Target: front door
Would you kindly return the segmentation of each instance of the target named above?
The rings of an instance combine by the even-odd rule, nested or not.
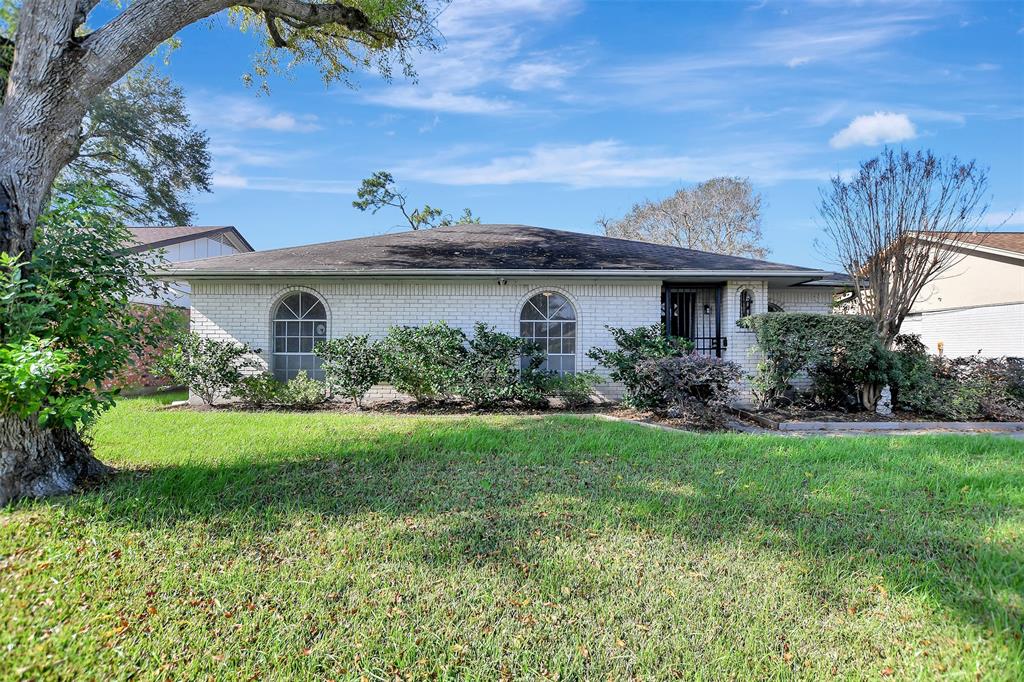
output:
[[[722,286],[695,286],[667,284],[663,287],[663,321],[667,336],[685,338],[695,343],[695,350],[702,354],[720,357],[725,346],[725,339],[721,335],[721,318]]]

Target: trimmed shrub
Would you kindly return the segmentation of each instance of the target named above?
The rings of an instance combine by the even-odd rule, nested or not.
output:
[[[517,401],[532,404],[536,401],[533,373],[545,360],[538,347],[527,340],[498,332],[484,323],[477,323],[474,328],[474,336],[467,344],[467,349],[460,366],[454,392],[475,407],[482,408],[511,404]]]
[[[178,335],[177,343],[160,361],[161,369],[179,383],[186,386],[207,404],[212,405],[219,396],[226,394],[239,384],[246,369],[260,369],[261,365],[255,355],[261,352],[244,344],[204,338],[193,332]]]
[[[893,361],[891,352],[887,351],[880,342],[874,342],[870,339],[864,339],[859,352],[851,352],[850,346],[834,348],[831,354],[826,355],[808,369],[808,375],[811,382],[811,392],[815,403],[831,408],[855,410],[865,408],[864,387],[881,387],[889,381]],[[871,408],[877,398],[873,397]]]
[[[724,423],[726,409],[736,395],[736,384],[742,376],[741,366],[728,361],[695,353],[682,356],[640,361],[636,369],[638,384],[634,398],[638,406],[670,417],[684,419],[689,423],[702,428],[717,428]]]
[[[979,403],[982,413],[990,419],[1001,421],[1024,421],[1024,358],[1006,357],[1002,358],[978,360],[974,368],[974,375],[982,387]]]
[[[384,366],[379,343],[371,341],[368,335],[349,335],[344,337],[320,342],[314,348],[315,354],[322,359],[322,367],[328,387],[333,391],[351,400],[358,406],[362,407],[362,398],[370,388],[384,379]]]
[[[920,415],[955,421],[976,420],[1015,421],[1024,420],[1024,360],[1017,358],[984,359],[977,357],[950,358],[928,355],[925,347],[916,335],[901,335],[896,338],[891,381],[894,407]]]
[[[282,385],[277,395],[276,404],[282,407],[303,410],[315,408],[327,402],[331,397],[326,383],[310,378],[304,369],[287,383]]]
[[[437,322],[418,327],[392,327],[381,344],[383,365],[388,382],[398,391],[411,396],[420,404],[440,399],[448,399],[457,388],[463,363],[467,354],[465,333],[442,322]]]
[[[240,379],[238,383],[230,389],[230,395],[240,401],[244,406],[256,409],[278,404],[284,385],[272,375],[266,372],[247,376]]]
[[[592,370],[562,375],[552,373],[546,378],[543,393],[546,396],[558,398],[566,409],[580,409],[593,404],[594,387],[603,381],[602,377]]]
[[[863,316],[810,313],[772,313],[747,317],[740,320],[741,325],[754,331],[762,357],[752,381],[755,397],[761,406],[773,406],[780,403],[797,375],[803,371],[808,371],[817,399],[832,406],[846,405],[858,401],[873,409],[878,387],[886,382],[890,363],[887,351],[877,337],[872,319]]]
[[[693,350],[693,343],[685,339],[667,337],[659,324],[628,330],[620,328],[607,327],[617,347],[615,350],[592,348],[586,355],[610,370],[609,376],[614,381],[621,382],[625,388],[624,403],[644,410],[644,406],[636,402],[636,396],[640,386],[640,379],[637,374],[637,368],[640,363],[646,360],[685,356]]]

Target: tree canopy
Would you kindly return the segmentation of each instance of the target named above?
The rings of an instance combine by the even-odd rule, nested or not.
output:
[[[754,258],[764,258],[770,251],[763,243],[761,228],[761,196],[754,191],[748,178],[718,177],[698,184],[691,189],[680,189],[670,196],[659,201],[646,200],[637,204],[621,219],[600,218],[597,222],[607,236],[639,240],[712,252]]]
[[[891,345],[922,289],[964,258],[959,247],[981,227],[988,207],[986,202],[988,187],[987,171],[972,161],[964,162],[955,157],[941,159],[929,151],[912,152],[888,148],[876,157],[863,162],[851,179],[835,176],[822,192],[819,210],[827,240],[824,245],[826,253],[850,275],[856,294],[854,299],[860,313],[873,319],[879,337],[887,347]]]
[[[439,208],[426,204],[421,208],[409,209],[407,195],[397,188],[393,175],[386,171],[377,171],[363,181],[357,193],[358,200],[353,201],[353,207],[363,211],[369,210],[374,214],[384,207],[392,207],[399,210],[412,230],[427,229],[436,227],[470,223],[480,224],[480,217],[474,216],[470,208],[464,208],[462,214],[456,219]]]
[[[65,190],[82,183],[101,184],[110,191],[123,218],[128,221],[183,225],[191,222],[192,214],[186,199],[189,192],[210,190],[210,159],[207,134],[192,125],[182,90],[167,77],[158,75],[152,67],[138,67],[93,101],[83,122],[79,152],[58,178],[58,188]]]

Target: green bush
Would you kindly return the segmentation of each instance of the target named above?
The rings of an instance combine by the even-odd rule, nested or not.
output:
[[[261,352],[244,344],[201,337],[193,331],[178,335],[177,342],[159,362],[160,368],[178,383],[186,386],[208,405],[212,405],[218,397],[230,393],[241,381],[247,369],[256,369],[262,367],[255,355]]]
[[[329,389],[325,383],[311,378],[307,375],[306,370],[302,370],[292,379],[281,387],[278,392],[276,404],[285,408],[304,410],[315,408],[327,402],[330,398]]]
[[[166,309],[152,308],[152,315],[140,316],[130,299],[140,292],[159,298],[161,291],[147,273],[160,262],[151,262],[149,255],[132,252],[136,242],[111,208],[117,201],[110,189],[77,185],[74,195],[56,192],[48,210],[39,217],[35,249],[27,263],[15,255],[0,253],[0,377],[0,391],[5,415],[34,416],[46,428],[83,429],[112,404],[118,391],[110,386],[113,379],[134,358],[144,353],[149,338],[163,336],[170,328],[171,316]]]
[[[434,400],[450,398],[458,386],[462,365],[467,353],[465,333],[459,329],[451,327],[442,321],[427,324],[420,327],[392,327],[382,343],[382,360],[388,382],[398,391],[411,396],[419,403],[426,403]]]
[[[634,406],[668,416],[684,419],[695,426],[709,428],[721,426],[725,418],[726,409],[736,396],[736,385],[742,375],[740,365],[714,357],[692,353],[684,356],[654,359],[641,361],[636,369],[638,384],[634,398]]]
[[[345,337],[319,342],[314,349],[315,354],[323,360],[322,368],[325,373],[326,382],[330,389],[351,400],[358,406],[362,406],[362,398],[370,388],[383,380],[384,374],[384,366],[379,343],[371,341],[368,335],[349,335]]]
[[[752,382],[756,400],[763,406],[773,406],[779,404],[795,378],[802,371],[808,372],[818,399],[833,406],[848,403],[855,398],[861,402],[872,402],[868,397],[877,394],[878,387],[886,382],[890,364],[889,355],[876,336],[872,319],[862,316],[814,313],[770,313],[743,318],[739,324],[754,331],[762,357]]]
[[[68,351],[58,347],[55,339],[43,339],[31,336],[16,343],[0,345],[0,414],[14,414],[24,419],[36,414],[40,424],[45,426],[52,421],[65,424],[65,416],[73,424],[80,405],[63,400],[58,402],[51,399],[51,392],[75,375],[77,368]]]
[[[685,339],[667,337],[659,324],[628,330],[620,328],[607,327],[617,347],[615,350],[592,348],[586,355],[610,370],[609,376],[614,381],[621,382],[625,388],[624,404],[643,409],[634,399],[641,383],[636,370],[641,361],[684,356],[693,350],[693,343]]]
[[[984,359],[972,356],[961,358],[950,358],[929,355],[917,336],[901,335],[896,338],[891,382],[894,408],[920,415],[955,421],[973,420],[1024,421],[1024,360],[1017,358]]]
[[[272,375],[266,372],[242,377],[230,390],[230,395],[240,401],[244,406],[252,408],[261,408],[278,404],[284,385]]]
[[[496,331],[484,323],[477,323],[474,328],[474,337],[467,342],[466,352],[458,369],[454,392],[475,407],[483,408],[520,402],[534,404],[537,398],[533,374],[545,359],[537,347],[526,339],[511,336]]]
[[[578,372],[561,375],[550,373],[544,383],[543,394],[547,397],[553,397],[558,398],[566,409],[579,409],[593,405],[594,387],[605,380],[593,370]]]

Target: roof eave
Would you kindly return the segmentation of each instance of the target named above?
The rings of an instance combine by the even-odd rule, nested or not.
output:
[[[726,279],[731,278],[805,278],[809,281],[825,278],[830,272],[801,269],[797,270],[702,270],[694,269],[672,270],[644,269],[611,270],[493,269],[403,269],[381,270],[234,270],[204,270],[172,268],[152,273],[159,279],[170,280],[240,277],[421,277],[446,276],[501,276],[505,277],[528,276],[603,277],[642,277],[675,278],[697,277]]]

